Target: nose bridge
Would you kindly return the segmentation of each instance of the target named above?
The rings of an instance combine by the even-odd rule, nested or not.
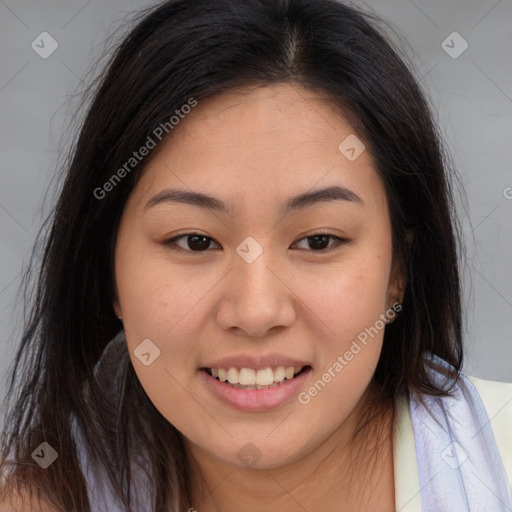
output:
[[[270,269],[274,265],[275,261],[273,251],[267,238],[261,243],[253,237],[249,236],[240,243],[236,250],[238,258],[234,260],[236,261],[234,270],[236,275],[237,287],[242,293],[242,296],[247,294],[255,300],[260,296],[268,301],[271,300],[270,291],[279,286],[276,277]]]
[[[287,288],[283,283],[284,278],[279,278],[279,272],[274,253],[270,247],[264,247],[265,242],[261,243],[251,237],[247,237],[236,249],[237,254],[235,259],[228,290],[229,299],[223,308],[223,319],[224,327],[238,327],[254,336],[262,335],[274,326],[289,324],[293,318],[293,306],[287,302]]]

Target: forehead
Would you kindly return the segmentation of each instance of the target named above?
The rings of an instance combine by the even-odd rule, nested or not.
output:
[[[159,145],[156,153],[144,170],[141,184],[146,196],[160,187],[180,185],[180,188],[207,191],[216,196],[228,198],[238,195],[245,201],[253,195],[257,197],[276,197],[277,191],[286,191],[286,198],[307,191],[335,185],[350,189],[364,200],[364,195],[383,194],[383,188],[369,152],[364,149],[356,159],[350,159],[339,148],[346,140],[359,142],[358,150],[365,147],[363,141],[335,104],[326,96],[294,84],[277,84],[263,87],[249,87],[229,91],[200,101],[179,123]]]
[[[248,151],[254,146],[279,151],[279,143],[291,144],[305,142],[322,145],[332,144],[344,135],[355,131],[345,118],[336,104],[324,95],[296,84],[276,84],[260,87],[254,86],[231,90],[215,96],[199,101],[197,105],[176,128],[166,142],[168,147],[176,143],[190,141],[198,150],[209,149],[221,140],[227,148],[237,146]]]

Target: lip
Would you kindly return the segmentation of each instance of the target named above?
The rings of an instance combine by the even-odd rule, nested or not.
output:
[[[199,370],[200,377],[203,381],[205,385],[218,400],[229,406],[241,411],[269,411],[277,408],[283,405],[299,393],[309,375],[312,370],[311,366],[304,370],[296,377],[290,380],[285,379],[282,383],[275,387],[264,389],[247,390],[236,388],[218,380],[209,374],[204,370]]]
[[[225,368],[227,369],[232,367],[237,368],[251,368],[257,370],[269,367],[274,368],[278,366],[290,367],[292,366],[297,367],[312,366],[311,363],[276,353],[269,353],[271,354],[262,355],[257,357],[248,355],[248,354],[223,358],[208,363],[202,366],[202,368]]]

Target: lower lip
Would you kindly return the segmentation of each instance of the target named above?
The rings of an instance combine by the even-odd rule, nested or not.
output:
[[[290,380],[285,379],[282,383],[273,388],[248,390],[237,388],[218,380],[203,370],[199,370],[202,377],[206,385],[219,400],[228,405],[236,409],[243,411],[265,411],[272,410],[281,406],[299,393],[300,390],[312,369],[310,367],[301,372],[298,376]]]

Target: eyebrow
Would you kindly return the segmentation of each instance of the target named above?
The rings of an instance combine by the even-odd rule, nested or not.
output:
[[[199,192],[174,189],[164,189],[149,200],[144,207],[145,210],[162,203],[181,203],[214,210],[229,215],[233,214],[234,206],[219,199]],[[306,192],[288,199],[281,208],[281,214],[289,213],[299,211],[316,204],[335,201],[344,201],[353,203],[363,205],[364,201],[356,194],[347,188],[338,186],[332,186],[322,189]]]

